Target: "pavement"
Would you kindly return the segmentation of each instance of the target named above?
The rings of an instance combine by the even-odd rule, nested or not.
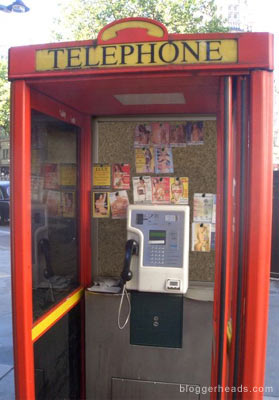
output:
[[[14,383],[13,351],[12,334],[12,320],[11,297],[11,276],[10,253],[10,231],[8,226],[1,226],[0,229],[0,400],[15,400]],[[279,373],[279,280],[271,280],[270,291],[269,319],[267,348],[266,371],[265,382],[266,392],[263,400],[279,400],[279,381],[278,377]],[[268,391],[271,386],[272,392]]]
[[[269,310],[268,334],[267,349],[266,363],[265,384],[265,388],[272,387],[272,393],[267,394],[269,397],[265,396],[264,400],[279,400],[279,378],[278,380],[279,372],[279,279],[272,279],[270,282]]]
[[[12,400],[15,398],[14,391],[13,344],[12,340],[12,319],[11,296],[11,275],[10,252],[10,230],[8,226],[1,226],[0,229],[0,400]]]

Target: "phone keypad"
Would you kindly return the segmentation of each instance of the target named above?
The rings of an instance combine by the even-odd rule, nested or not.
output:
[[[165,263],[165,250],[164,246],[160,245],[153,245],[151,246],[150,247],[150,259],[151,265],[164,265]]]

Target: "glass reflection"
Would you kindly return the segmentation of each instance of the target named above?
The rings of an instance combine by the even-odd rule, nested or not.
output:
[[[37,319],[66,296],[70,292],[79,285],[79,280],[77,252],[77,212],[78,208],[77,195],[77,128],[71,125],[37,112],[33,110],[32,115],[31,158],[31,203],[32,225],[32,272],[33,294],[33,320]]]
[[[35,388],[36,392],[36,400],[61,400],[80,399],[81,363],[80,351],[81,343],[81,321],[80,316],[81,314],[80,305],[77,305],[67,314],[53,326],[53,327],[34,343]]]

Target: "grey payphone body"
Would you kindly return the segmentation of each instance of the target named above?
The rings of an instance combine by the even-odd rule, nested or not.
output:
[[[127,263],[132,275],[127,283],[127,289],[149,292],[170,293],[182,294],[186,292],[188,287],[189,229],[189,206],[155,205],[132,205],[128,207],[127,224],[127,244],[134,242],[139,248],[132,254],[126,254],[126,258],[130,258]],[[125,250],[129,251],[129,247]]]

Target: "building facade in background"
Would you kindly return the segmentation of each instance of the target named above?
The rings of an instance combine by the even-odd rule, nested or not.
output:
[[[231,31],[241,31],[245,32],[253,30],[253,7],[250,0],[217,0],[216,2],[221,15],[226,19],[227,19],[228,25]]]
[[[8,134],[6,133],[2,127],[0,127],[0,180],[9,180],[10,174],[10,138]]]

